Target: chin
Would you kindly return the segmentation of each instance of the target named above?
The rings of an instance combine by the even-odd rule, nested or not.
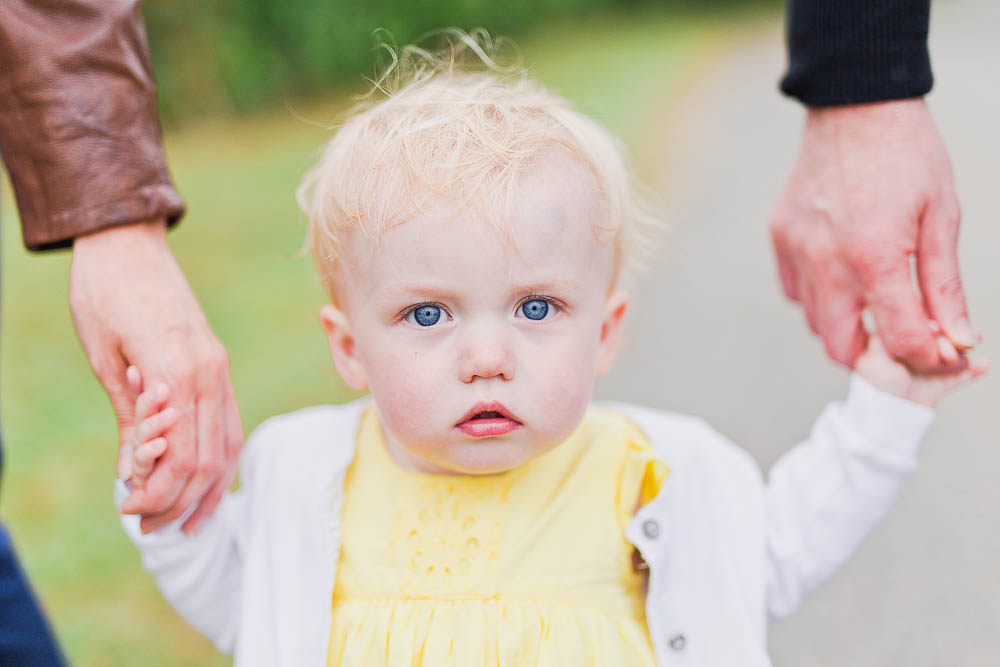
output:
[[[479,440],[454,446],[437,464],[457,474],[472,475],[492,475],[506,472],[536,458],[549,448],[541,448],[523,443],[506,441],[502,438],[484,438]]]

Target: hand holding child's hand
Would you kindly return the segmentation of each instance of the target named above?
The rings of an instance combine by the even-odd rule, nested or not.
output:
[[[137,367],[131,366],[127,369],[126,377],[134,392],[138,394],[135,409],[136,424],[133,441],[124,445],[119,455],[119,477],[128,481],[133,489],[144,487],[157,461],[167,449],[167,440],[163,435],[176,422],[178,415],[176,408],[166,407],[169,394],[168,388],[163,382],[144,392],[142,377]]]
[[[857,361],[854,369],[877,389],[929,407],[935,407],[942,396],[956,388],[984,374],[990,368],[987,361],[970,361],[960,370],[937,374],[919,374],[891,357],[876,334],[869,333],[868,345]],[[958,361],[965,353],[959,350],[943,335],[939,326],[932,324],[932,332],[937,338],[942,358]]]

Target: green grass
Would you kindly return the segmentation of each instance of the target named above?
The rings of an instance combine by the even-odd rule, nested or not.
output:
[[[21,245],[6,185],[3,233],[4,315],[2,346],[2,409],[6,451],[1,513],[15,537],[25,563],[74,665],[228,665],[163,602],[118,525],[111,494],[117,437],[111,411],[73,335],[66,299],[69,253],[29,256]],[[168,158],[178,186],[190,206],[187,218],[169,239],[214,328],[229,351],[237,395],[247,431],[270,415],[317,403],[344,401],[351,395],[334,375],[315,314],[324,297],[307,259],[296,257],[306,227],[291,194],[329,132],[296,117],[301,115],[324,123],[335,119],[347,98],[339,94],[331,102],[302,104],[289,111],[249,119],[208,121],[167,135]],[[641,14],[552,27],[521,41],[525,58],[535,75],[602,120],[639,150],[639,164],[655,159],[655,142],[642,143],[664,120],[672,93],[718,43],[728,23],[717,19],[673,18],[660,14]]]

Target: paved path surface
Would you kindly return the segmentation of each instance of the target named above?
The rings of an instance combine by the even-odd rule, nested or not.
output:
[[[987,336],[981,354],[995,362],[993,374],[945,402],[923,450],[920,467],[896,508],[844,571],[790,619],[772,627],[771,650],[776,666],[1000,666],[1000,223],[1000,47],[1000,3],[990,0],[935,2],[930,45],[938,84],[929,100],[953,157],[964,216],[960,255],[974,322]],[[774,92],[784,62],[779,25],[751,39],[735,36],[731,47],[679,101],[676,122],[660,142],[663,159],[658,181],[670,195],[670,215],[674,229],[660,268],[644,280],[625,353],[614,374],[602,381],[598,394],[705,416],[719,430],[748,448],[765,468],[805,434],[824,403],[841,395],[847,376],[826,360],[819,342],[811,338],[799,311],[782,301],[765,226],[768,214],[794,156],[802,122],[801,109]]]

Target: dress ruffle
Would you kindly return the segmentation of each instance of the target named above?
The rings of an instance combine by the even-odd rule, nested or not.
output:
[[[431,600],[353,599],[340,601],[334,612],[333,626],[336,633],[331,639],[328,664],[344,667],[369,667],[375,665],[390,667],[470,667],[487,666],[520,667],[537,665],[541,667],[652,667],[655,663],[652,658],[645,630],[635,619],[612,619],[599,610],[544,602],[509,600]]]

